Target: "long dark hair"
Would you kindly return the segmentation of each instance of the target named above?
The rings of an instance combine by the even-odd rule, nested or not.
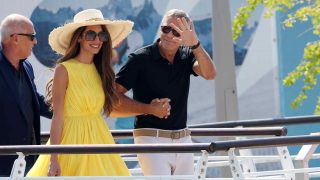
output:
[[[93,61],[99,74],[102,81],[103,88],[105,96],[104,109],[108,116],[114,107],[119,103],[119,99],[116,92],[115,87],[115,74],[113,70],[111,62],[112,54],[112,41],[109,33],[105,25],[101,25],[103,31],[107,33],[109,41],[103,43],[101,48],[99,52],[94,55]],[[66,51],[65,55],[58,60],[57,63],[61,63],[62,62],[67,61],[77,56],[80,52],[80,45],[78,42],[79,38],[85,30],[86,26],[79,28],[74,32],[70,42],[70,45]],[[52,90],[53,78],[47,83],[46,90],[46,101],[52,106]]]

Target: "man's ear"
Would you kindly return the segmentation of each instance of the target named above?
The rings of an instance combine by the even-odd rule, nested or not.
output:
[[[10,35],[8,39],[11,38],[16,42],[18,41],[18,37],[17,34],[14,34]]]

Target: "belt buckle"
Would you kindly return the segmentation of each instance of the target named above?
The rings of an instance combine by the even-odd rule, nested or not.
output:
[[[179,139],[180,137],[180,132],[171,132],[171,139]]]

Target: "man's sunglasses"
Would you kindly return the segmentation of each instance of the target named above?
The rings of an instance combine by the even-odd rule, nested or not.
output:
[[[97,33],[94,31],[90,30],[86,32],[85,32],[84,36],[86,41],[94,41],[98,35],[100,41],[103,42],[107,42],[108,40],[108,36],[107,32],[100,31],[102,32]]]
[[[16,34],[11,34],[10,37],[12,37],[14,35],[18,35],[30,37],[28,38],[32,41],[34,41],[35,38],[36,40],[36,33],[29,34],[27,33],[14,33]]]
[[[180,34],[174,29],[170,26],[161,26],[161,29],[163,33],[167,34],[171,32],[172,30],[172,34],[176,37],[180,37]]]

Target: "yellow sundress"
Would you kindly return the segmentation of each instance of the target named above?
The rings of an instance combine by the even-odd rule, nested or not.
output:
[[[60,63],[67,69],[68,75],[68,86],[66,92],[64,106],[64,123],[61,140],[61,144],[115,144],[114,140],[109,129],[106,124],[101,113],[103,106],[105,97],[103,92],[101,79],[94,64],[85,64],[73,59]],[[124,162],[118,154],[62,154],[57,156],[60,164],[62,176],[129,176],[130,172]],[[32,169],[28,172],[27,176],[47,176],[48,169],[50,162],[50,155],[40,155]],[[46,143],[50,145],[50,140]]]

